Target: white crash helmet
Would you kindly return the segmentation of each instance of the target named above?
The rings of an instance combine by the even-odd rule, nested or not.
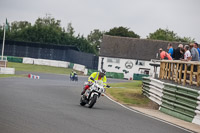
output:
[[[106,70],[104,69],[100,69],[99,73],[103,75],[106,75]]]

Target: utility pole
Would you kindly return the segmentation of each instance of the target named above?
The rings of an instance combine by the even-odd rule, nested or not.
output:
[[[6,27],[5,23],[4,26],[4,33],[3,40],[2,49],[2,53],[1,60],[3,61],[4,50],[5,40]]]

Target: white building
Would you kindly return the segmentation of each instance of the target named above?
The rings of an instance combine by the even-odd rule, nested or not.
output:
[[[154,72],[154,67],[149,64],[154,62],[151,61],[154,60],[159,60],[159,48],[163,48],[166,52],[167,50],[167,46],[169,42],[165,41],[161,41],[144,39],[140,39],[124,37],[120,37],[104,35],[103,38],[100,48],[99,62],[98,69],[104,68],[107,72],[111,72],[122,73],[124,74],[124,78],[129,79],[133,79],[133,75],[136,74],[148,74],[152,76]],[[179,43],[175,42],[173,42],[173,46],[176,48],[177,47]],[[159,74],[159,68],[160,70],[159,66],[156,73]]]

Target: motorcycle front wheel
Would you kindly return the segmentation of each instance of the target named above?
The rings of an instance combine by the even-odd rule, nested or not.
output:
[[[96,102],[98,96],[95,94],[94,94],[92,98],[90,100],[88,104],[89,104],[88,108],[92,108]]]
[[[80,104],[81,106],[85,106],[86,103],[84,97],[83,99],[83,95],[80,100]]]

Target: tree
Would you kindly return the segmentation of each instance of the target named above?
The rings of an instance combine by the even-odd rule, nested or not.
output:
[[[101,41],[102,43],[103,33],[105,32],[102,32],[98,29],[94,29],[94,30],[90,32],[91,33],[87,36],[87,40],[91,43],[90,44],[94,46],[95,49],[98,53],[100,46]]]
[[[148,38],[146,39],[164,40],[169,41],[175,41],[177,38],[177,34],[172,31],[170,31],[167,29],[163,30],[165,29],[158,28],[160,29],[156,30],[156,32],[148,34],[150,35],[146,37]]]
[[[85,39],[83,35],[80,37],[76,37],[76,39],[74,43],[75,43],[78,48],[82,51],[89,53],[92,53],[97,54],[95,49],[94,46],[90,45],[90,44],[86,38]]]
[[[107,35],[117,36],[128,37],[136,38],[140,38],[140,36],[136,34],[132,31],[128,30],[130,29],[125,27],[119,26],[121,27],[115,27],[111,29],[109,30],[111,31],[104,33]]]
[[[64,28],[60,26],[61,21],[51,17],[51,16],[46,15],[44,18],[38,18],[33,26],[29,22],[25,21],[18,21],[20,22],[15,21],[12,23],[11,24],[10,31],[9,29],[7,33],[6,31],[6,38],[7,40],[24,41],[33,42],[46,43],[50,43],[60,45],[74,45],[78,47],[82,52],[94,53],[95,55],[96,51],[93,45],[91,45],[89,41],[87,39],[80,35],[76,37],[74,35],[74,28],[73,28],[71,23],[68,24],[68,29],[67,33]],[[0,35],[3,39],[3,30],[1,25],[0,28]]]
[[[75,32],[73,26],[72,28],[72,23],[70,23],[72,22],[68,23],[67,29],[67,33],[71,36],[73,36]]]
[[[175,33],[174,32],[167,29],[163,29],[159,28],[159,29],[154,32],[155,33],[150,33],[148,37],[147,35],[147,39],[163,40],[167,41],[171,41],[184,42],[192,42],[195,40],[190,38],[191,37],[186,37],[182,38],[180,37]]]
[[[3,37],[3,27],[4,26],[0,25],[0,39],[4,38]]]
[[[22,30],[31,26],[31,25],[32,24],[27,21],[18,21],[20,22],[15,21],[11,23],[11,32],[15,32],[21,30]]]
[[[177,40],[177,41],[182,42],[186,42],[190,43],[195,42],[195,39],[190,37],[182,37],[184,38],[179,37]]]
[[[32,36],[30,37],[30,41],[36,42],[49,43],[59,44],[60,42],[60,37],[62,36],[60,36],[62,32],[62,29],[60,25],[61,21],[59,20],[54,20],[56,19],[49,16],[47,16],[43,18],[38,18],[35,23],[33,27],[29,30],[33,32],[32,33],[28,35]]]

